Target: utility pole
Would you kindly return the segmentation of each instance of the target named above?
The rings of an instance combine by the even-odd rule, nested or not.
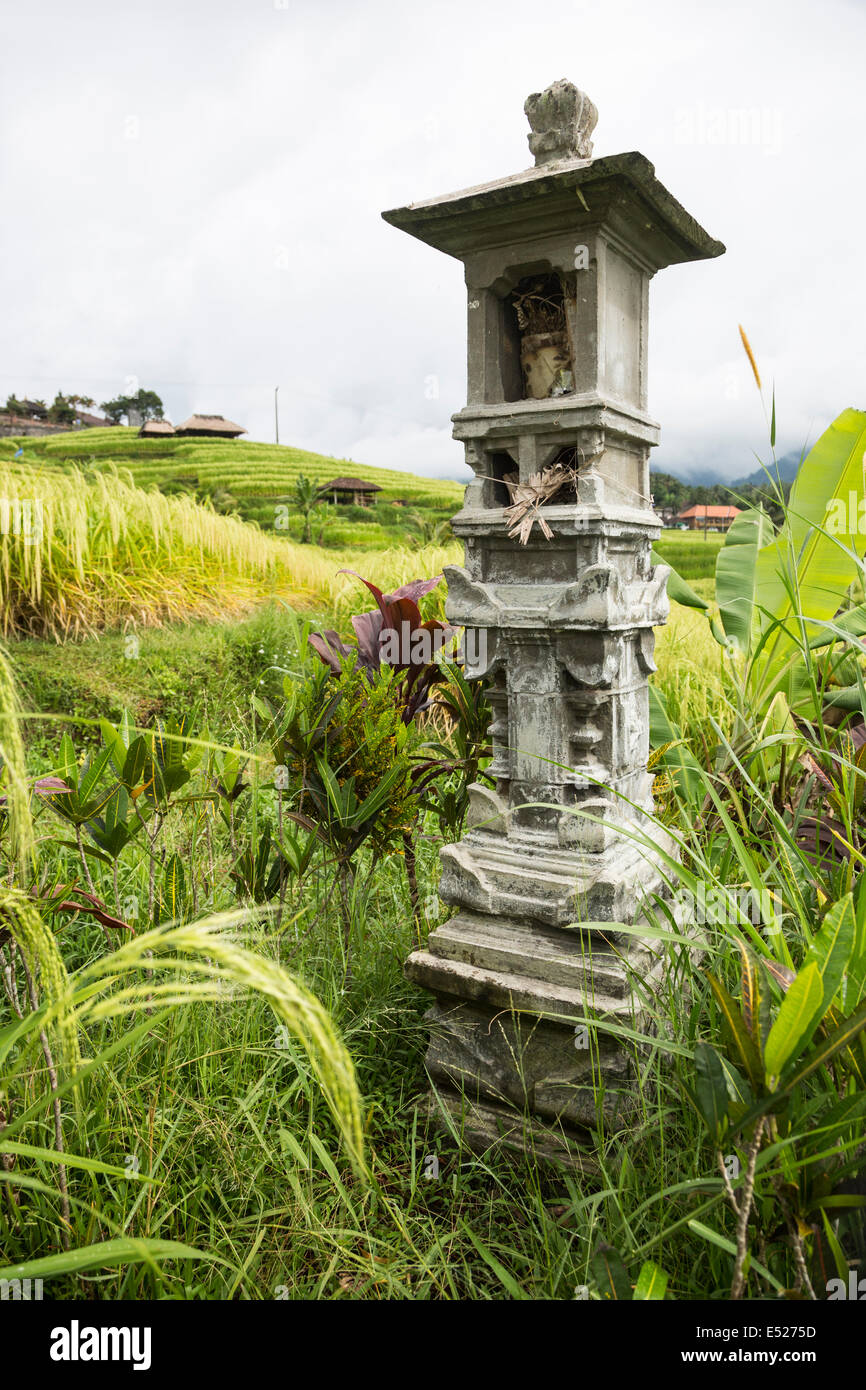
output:
[[[274,392],[275,424],[275,443],[279,445],[279,429],[278,406],[278,399],[277,401],[279,387],[277,385]]]

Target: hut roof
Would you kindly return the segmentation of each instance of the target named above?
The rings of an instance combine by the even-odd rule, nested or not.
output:
[[[104,427],[110,427],[111,421],[104,417],[97,416],[83,411],[76,411],[75,424],[91,428]]]
[[[374,492],[382,490],[380,486],[370,482],[350,477],[340,477],[322,484],[320,491],[354,491]]]
[[[162,419],[152,419],[145,422],[139,430],[139,436],[156,436],[175,435],[175,428],[169,421]]]
[[[740,514],[741,509],[733,505],[716,505],[696,504],[677,514],[679,518],[683,519],[691,517],[713,519],[724,519],[733,518]]]
[[[239,435],[247,432],[244,428],[226,419],[220,415],[209,415],[195,414],[176,427],[176,433],[219,434],[226,434]]]

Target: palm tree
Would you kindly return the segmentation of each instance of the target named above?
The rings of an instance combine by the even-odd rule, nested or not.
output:
[[[304,520],[302,543],[312,543],[311,516],[314,508],[323,501],[317,480],[310,480],[304,474],[299,474],[296,480],[294,492],[294,503]]]
[[[450,520],[436,522],[435,518],[428,517],[417,511],[413,510],[407,514],[406,519],[419,539],[422,545],[445,543],[452,535]]]

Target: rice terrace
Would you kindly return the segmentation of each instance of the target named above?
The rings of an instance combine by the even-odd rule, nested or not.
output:
[[[156,372],[122,390],[36,398],[39,370],[14,378],[0,421],[0,1285],[3,1300],[59,1303],[440,1301],[706,1304],[794,1309],[866,1298],[866,412],[843,391],[810,432],[783,415],[784,369],[766,361],[746,300],[718,309],[737,390],[726,406],[732,436],[752,441],[715,475],[665,472],[648,358],[665,360],[662,436],[678,431],[677,394],[704,371],[662,340],[694,321],[689,299],[742,248],[743,226],[705,200],[713,236],[677,199],[713,142],[687,141],[667,185],[644,154],[595,152],[596,105],[566,78],[534,91],[518,109],[500,108],[511,120],[511,172],[429,197],[457,150],[443,125],[426,171],[380,183],[422,198],[383,211],[374,236],[417,281],[378,302],[389,361],[415,352],[401,332],[439,332],[434,275],[455,273],[467,308],[441,331],[469,371],[464,394],[443,368],[424,430],[411,423],[412,399],[368,410],[351,459],[346,346],[332,333],[333,361],[309,360],[309,400],[286,384],[262,407],[311,448],[264,440],[273,418],[245,413],[241,390],[189,390]],[[78,1305],[72,1332],[56,1312],[56,1359],[150,1359],[150,1350],[107,1351]],[[453,477],[389,446],[404,427],[422,450],[452,432]],[[366,302],[367,282],[347,274],[339,294]]]

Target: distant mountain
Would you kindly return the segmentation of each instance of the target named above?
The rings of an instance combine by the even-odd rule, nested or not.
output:
[[[707,486],[713,486],[725,481],[718,469],[710,468],[699,469],[685,473],[672,472],[667,468],[657,464],[651,460],[650,468],[651,474],[662,474],[667,477],[674,478],[688,487]]]
[[[782,482],[792,482],[798,472],[803,455],[800,450],[796,449],[786,454],[781,458],[777,460],[775,466],[771,463],[767,465],[768,470],[773,478],[777,475]],[[747,485],[764,486],[768,485],[769,480],[764,469],[759,468],[748,475],[737,479],[729,486],[736,487]]]
[[[685,476],[656,468],[651,462],[651,474],[662,473],[667,477],[674,478],[689,488],[722,486],[733,489],[747,485],[760,486],[767,486],[768,482],[766,474],[762,468],[758,468],[750,474],[731,480],[722,474],[719,469],[708,468],[689,471]],[[803,455],[800,450],[792,450],[777,460],[776,466],[781,482],[790,483],[795,478]],[[771,463],[770,468],[775,471]]]

